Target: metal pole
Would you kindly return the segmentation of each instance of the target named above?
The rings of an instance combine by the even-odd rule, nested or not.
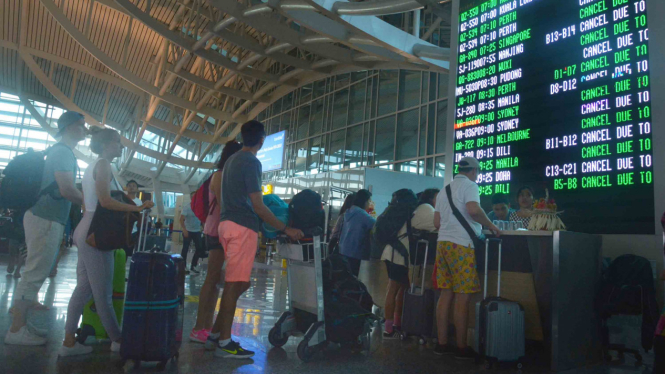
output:
[[[414,17],[412,34],[417,38],[421,37],[420,36],[420,9],[417,9],[413,11]]]

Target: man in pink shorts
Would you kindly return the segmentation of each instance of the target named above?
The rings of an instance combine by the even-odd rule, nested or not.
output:
[[[241,133],[243,140],[243,149],[229,158],[222,172],[219,235],[220,241],[224,249],[227,263],[225,278],[226,282],[222,296],[219,313],[212,330],[206,342],[206,349],[215,349],[215,356],[225,358],[234,358],[239,359],[252,357],[255,353],[244,349],[230,338],[237,300],[250,287],[250,276],[258,242],[259,218],[273,227],[283,227],[282,231],[295,241],[303,237],[302,231],[288,227],[274,216],[272,212],[263,204],[261,187],[262,175],[262,166],[256,155],[263,145],[265,138],[264,125],[257,121],[249,121],[242,126]]]

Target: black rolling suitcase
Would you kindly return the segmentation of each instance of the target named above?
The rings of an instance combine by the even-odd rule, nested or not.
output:
[[[425,282],[429,242],[426,240],[419,240],[416,246],[416,253],[421,247],[425,247],[425,254],[422,258],[424,263],[420,270],[421,276],[420,286],[416,285],[415,279],[416,271],[412,272],[411,286],[405,291],[402,318],[402,329],[400,339],[404,340],[410,336],[418,336],[420,344],[425,344],[428,338],[433,337],[435,308],[435,294],[433,289],[425,289]]]

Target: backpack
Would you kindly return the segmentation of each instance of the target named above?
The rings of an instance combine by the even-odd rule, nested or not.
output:
[[[42,195],[51,194],[59,188],[55,181],[42,190],[41,187],[46,157],[52,148],[58,146],[66,146],[57,142],[54,146],[42,152],[36,152],[30,148],[26,153],[14,157],[3,171],[4,177],[0,186],[0,207],[3,208],[21,211],[25,211],[33,207]]]
[[[191,201],[191,208],[195,216],[204,224],[207,218],[207,217],[214,208],[217,203],[214,199],[212,207],[209,200],[209,191],[210,185],[212,178],[212,174],[197,190],[192,196]]]
[[[287,223],[289,219],[289,206],[281,199],[276,195],[273,194],[263,195],[263,201],[264,203],[278,219],[284,223]],[[276,237],[278,233],[278,229],[274,228],[265,222],[262,222],[261,228],[265,238],[272,239]]]
[[[325,212],[323,209],[321,196],[317,193],[309,189],[305,189],[294,196],[289,205],[289,217],[291,222],[291,226],[298,229],[306,230],[318,227],[323,229],[325,225]]]
[[[393,195],[393,199],[389,205],[377,219],[373,236],[373,244],[371,254],[371,259],[380,259],[385,247],[390,244],[394,250],[397,250],[405,259],[409,258],[408,250],[400,241],[399,232],[406,223],[407,227],[407,235],[411,236],[411,230],[410,223],[414,212],[418,205],[417,197],[413,191],[409,189],[403,189],[396,191]]]

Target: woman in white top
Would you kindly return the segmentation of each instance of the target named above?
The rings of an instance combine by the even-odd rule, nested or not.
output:
[[[86,242],[87,235],[98,203],[105,208],[113,211],[139,212],[154,205],[150,200],[139,206],[126,204],[112,198],[110,193],[113,176],[111,166],[111,162],[117,157],[121,156],[123,148],[120,135],[113,129],[93,129],[90,148],[93,153],[98,154],[99,158],[89,165],[84,175],[82,182],[85,212],[74,233],[74,242],[78,249],[77,284],[69,303],[65,328],[65,339],[59,351],[59,356],[69,356],[90,353],[93,348],[76,342],[75,335],[85,304],[93,297],[97,312],[107,333],[112,341],[111,350],[118,353],[120,348],[121,332],[116,317],[112,302],[114,263],[114,256],[113,251],[103,251],[90,246]]]
[[[385,326],[383,336],[384,339],[395,339],[399,338],[404,297],[404,291],[409,287],[409,275],[408,260],[403,257],[398,251],[387,245],[382,255],[381,260],[385,261],[389,279],[387,290],[385,305]],[[432,232],[436,232],[436,228],[434,225],[434,205],[440,189],[427,189],[422,194],[420,198],[420,204],[414,212],[411,222],[412,229]],[[399,236],[405,235],[401,240],[402,244],[409,250],[409,239],[406,235],[407,229],[406,223],[399,232]]]

